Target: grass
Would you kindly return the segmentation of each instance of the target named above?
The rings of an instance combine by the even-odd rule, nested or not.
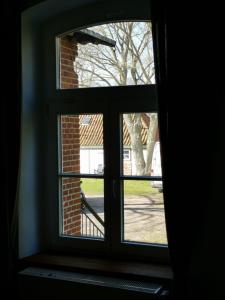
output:
[[[136,181],[130,180],[124,182],[124,186],[125,194],[130,195],[145,195],[154,194],[158,193],[158,190],[152,187],[150,181]]]
[[[150,194],[158,194],[158,189],[152,188],[151,186],[151,182],[147,181],[128,180],[124,182],[124,187],[126,195],[142,195],[146,196]],[[92,195],[103,195],[104,190],[103,187],[103,180],[101,179],[88,179],[82,178],[82,182],[81,187],[85,194]]]
[[[85,194],[90,195],[102,195],[104,194],[103,181],[102,179],[92,179],[82,178],[81,180],[82,182],[81,187]]]

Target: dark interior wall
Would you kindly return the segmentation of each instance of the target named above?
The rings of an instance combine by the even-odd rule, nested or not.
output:
[[[171,196],[175,199],[179,209],[183,211],[181,222],[184,233],[179,242],[191,249],[188,267],[190,287],[190,296],[195,292],[205,294],[209,293],[214,299],[219,299],[224,282],[224,254],[225,236],[224,232],[225,224],[225,200],[224,178],[225,162],[224,157],[225,149],[224,132],[225,128],[224,105],[224,57],[222,16],[220,14],[220,8],[215,6],[198,8],[185,5],[185,14],[184,7],[171,7],[168,11],[170,17],[168,30],[169,90],[168,94],[170,123],[170,144],[169,148],[171,183]],[[17,1],[4,1],[3,5],[5,9],[1,27],[4,28],[3,44],[8,46],[2,49],[4,58],[3,67],[5,77],[10,79],[1,82],[5,100],[1,102],[1,124],[2,136],[1,153],[5,156],[14,157],[15,149],[15,141],[11,141],[9,148],[5,147],[5,141],[9,141],[11,134],[16,138],[20,137],[17,131],[10,132],[5,126],[10,114],[16,116],[11,126],[16,126],[19,119],[15,108],[18,103],[15,99],[19,99],[19,59],[20,55],[19,46],[19,31],[18,23],[20,7]],[[1,248],[3,258],[8,256],[7,226],[5,225],[8,221],[5,213],[8,209],[12,197],[9,191],[10,174],[17,173],[16,162],[8,158],[2,163],[3,174],[7,174],[2,181],[3,187],[1,201],[1,230],[3,241]],[[14,29],[14,39],[10,38],[12,34],[12,29],[4,25],[9,21]],[[34,1],[23,1],[21,5],[24,9],[27,5],[32,5]],[[8,270],[8,259],[3,261],[3,269]],[[194,242],[189,244],[190,238],[194,236]],[[8,205],[2,200],[8,198]]]
[[[186,288],[190,292],[186,299],[194,299],[195,292],[202,299],[207,296],[212,299],[221,299],[222,295],[221,287],[225,282],[224,270],[225,242],[225,191],[224,187],[225,169],[224,151],[225,143],[225,116],[224,104],[225,88],[224,73],[225,67],[223,37],[223,17],[220,13],[221,7],[212,4],[208,6],[186,2],[179,5],[169,5],[168,14],[169,18],[168,25],[168,70],[169,86],[168,90],[169,112],[169,141],[170,191],[171,199],[174,204],[174,218],[179,218],[179,227],[173,230],[182,232],[177,240],[177,248],[176,255],[182,257],[187,261]],[[175,212],[179,212],[179,217]],[[182,250],[187,248],[187,252]]]
[[[0,168],[2,176],[1,175],[0,215],[0,228],[1,240],[0,255],[2,258],[1,266],[2,278],[0,286],[6,288],[10,277],[10,272],[12,268],[12,262],[11,258],[12,248],[11,241],[9,240],[10,226],[13,216],[13,210],[17,186],[17,180],[19,160],[18,161],[20,144],[20,110],[21,104],[19,100],[20,98],[20,40],[20,4],[16,1],[2,1],[1,6],[1,16],[0,20],[1,24],[1,45],[0,49],[1,57],[1,70],[2,74],[0,83],[1,87],[0,116],[0,137],[1,135],[0,149],[1,161]]]
[[[22,53],[21,58],[21,62],[23,66],[21,76],[22,80],[21,87],[21,146],[20,150],[19,189],[19,255],[27,256],[40,251],[40,241],[39,236],[42,218],[40,214],[41,209],[39,199],[41,199],[40,176],[40,172],[42,164],[42,159],[40,155],[42,142],[41,138],[42,136],[41,119],[42,100],[39,86],[40,82],[39,63],[39,51],[38,26],[35,26],[29,18],[22,18],[21,23],[22,32],[21,41],[21,49]]]

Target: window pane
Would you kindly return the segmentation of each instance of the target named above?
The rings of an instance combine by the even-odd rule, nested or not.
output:
[[[152,35],[152,27],[150,22],[120,22],[118,23],[110,23],[91,27],[84,29],[78,30],[59,36],[58,41],[60,65],[60,82],[59,87],[62,89],[67,89],[91,87],[134,85],[155,84],[155,78]]]
[[[122,135],[123,133],[123,153],[123,175],[146,176],[161,176],[161,164],[160,149],[158,127],[158,118],[157,113],[127,113],[122,115],[123,120],[122,125],[123,123]]]
[[[124,207],[123,211],[124,215],[124,226],[123,231],[124,237],[124,241],[146,243],[167,244],[167,239],[165,222],[164,205],[162,189],[162,184],[160,188],[155,188],[153,183],[150,181],[144,181],[124,180]]]
[[[62,223],[61,230],[61,234],[69,236],[74,236],[96,238],[104,238],[104,187],[102,179],[70,178],[61,178],[61,204],[62,210],[61,217]]]
[[[104,162],[103,139],[103,114],[90,114],[88,115],[62,115],[60,118],[60,141],[59,145],[61,161],[60,172],[67,173],[97,174],[100,175],[104,173]]]

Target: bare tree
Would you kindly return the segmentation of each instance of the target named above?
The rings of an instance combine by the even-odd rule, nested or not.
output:
[[[79,54],[74,65],[79,78],[79,87],[101,86],[130,85],[150,84],[155,82],[154,61],[153,55],[151,23],[147,22],[122,22],[107,24],[93,27],[90,29],[117,42],[115,48],[102,45],[96,45],[90,44],[79,46]],[[147,154],[144,158],[142,135],[142,114],[138,113],[124,115],[124,120],[130,135],[131,145],[135,161],[137,175],[145,175],[150,174],[152,158],[158,124],[157,113],[146,114],[149,119],[149,126],[146,146]]]

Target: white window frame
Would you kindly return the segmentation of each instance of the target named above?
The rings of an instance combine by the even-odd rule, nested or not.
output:
[[[147,21],[151,20],[149,2],[144,0],[145,5],[141,6],[137,6],[132,1],[128,7],[118,3],[112,4],[107,8],[107,6],[101,10],[95,9],[91,5],[79,10],[67,12],[55,18],[44,24],[42,33],[43,35],[43,77],[42,86],[44,93],[46,107],[49,113],[49,117],[46,125],[49,129],[47,132],[46,140],[50,141],[47,146],[47,160],[49,163],[47,169],[49,183],[48,188],[45,192],[45,199],[51,209],[48,216],[50,237],[48,246],[51,250],[76,253],[99,254],[117,257],[127,257],[139,259],[145,259],[153,261],[168,262],[169,258],[167,245],[151,244],[147,245],[138,243],[125,242],[121,242],[122,216],[118,217],[118,212],[122,212],[122,203],[119,201],[113,201],[105,198],[105,218],[111,221],[106,222],[105,233],[105,241],[92,239],[75,237],[59,237],[58,223],[60,216],[59,208],[57,200],[58,198],[58,155],[57,151],[58,147],[58,136],[57,119],[60,114],[81,114],[104,113],[103,121],[105,128],[112,126],[121,124],[120,114],[127,113],[127,106],[130,112],[157,112],[156,85],[112,87],[65,90],[58,89],[59,85],[59,67],[57,63],[59,56],[56,45],[56,37],[67,32],[80,28],[85,28],[90,26],[114,21],[127,20]],[[120,137],[118,132],[113,136],[114,144],[111,148],[115,157],[115,168],[109,172],[106,170],[104,175],[106,179],[105,192],[105,196],[110,194],[113,188],[116,197],[121,197],[121,175],[120,173],[122,160],[120,151],[117,149],[122,149]],[[105,149],[109,147],[111,137],[105,136]],[[108,163],[110,158],[108,153],[105,151],[105,162]],[[108,15],[104,13],[104,9],[110,9]],[[122,177],[129,179],[127,175]],[[134,100],[138,98],[138,103]],[[112,187],[116,182],[116,186]]]

